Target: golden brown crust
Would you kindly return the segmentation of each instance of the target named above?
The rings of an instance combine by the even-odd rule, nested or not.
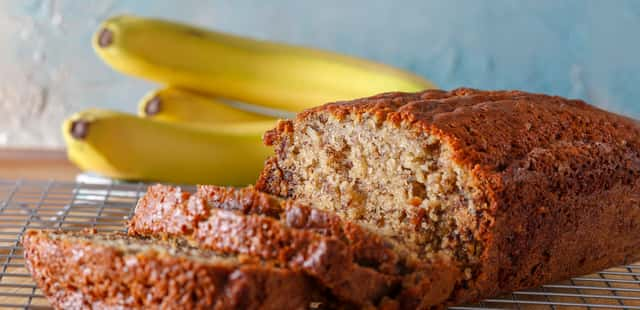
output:
[[[318,290],[306,277],[293,271],[255,264],[232,264],[228,262],[217,263],[191,259],[187,257],[149,250],[136,253],[127,253],[116,247],[95,243],[90,240],[67,239],[63,237],[51,238],[52,232],[27,231],[22,240],[25,251],[26,265],[37,283],[53,306],[59,309],[100,308],[146,308],[229,309],[306,309],[312,301],[318,301]]]
[[[283,121],[265,136],[265,143],[274,147],[276,154],[268,162],[256,186],[259,190],[285,197],[291,196],[293,184],[289,172],[278,167],[278,160],[287,156],[286,151],[295,124],[309,118],[322,118],[330,115],[336,118],[374,116],[380,121],[413,131],[416,135],[427,134],[437,137],[451,148],[456,164],[467,170],[480,194],[474,198],[476,205],[488,206],[477,214],[478,225],[474,233],[484,245],[479,275],[469,288],[458,288],[451,301],[455,303],[469,301],[507,291],[534,286],[575,275],[587,273],[640,258],[640,207],[640,127],[636,121],[595,108],[581,101],[518,91],[484,91],[461,88],[449,92],[433,90],[413,94],[390,93],[352,101],[329,104],[303,112],[294,121]]]
[[[416,94],[398,93],[391,93],[350,101],[333,103],[308,110],[298,115],[296,119],[303,119],[317,113],[328,112],[340,118],[346,115],[376,115],[379,119],[396,124],[410,123],[415,130],[426,132],[435,133],[448,140],[455,149],[456,160],[471,169],[478,164],[483,171],[500,172],[524,157],[536,148],[546,148],[558,142],[579,141],[601,142],[618,144],[625,143],[628,148],[638,147],[638,137],[640,130],[636,121],[598,109],[579,100],[569,100],[561,97],[527,93],[520,91],[483,91],[465,88],[449,91],[431,90]],[[266,134],[268,145],[272,145],[278,134]],[[281,124],[278,129],[287,127],[287,131],[293,130],[290,125]]]
[[[392,291],[400,284],[400,278],[396,275],[383,274],[371,268],[358,265],[354,260],[354,249],[335,236],[318,234],[310,230],[291,228],[276,218],[262,215],[264,213],[279,217],[283,211],[280,201],[270,195],[260,193],[250,188],[237,189],[208,186],[201,186],[193,197],[175,187],[157,185],[149,188],[148,192],[139,202],[133,217],[129,224],[129,234],[133,235],[152,236],[189,237],[200,247],[228,253],[245,254],[273,260],[277,260],[296,270],[301,270],[319,280],[321,284],[331,289],[334,294],[344,300],[361,305],[373,304]],[[295,224],[301,225],[302,216]]]
[[[258,214],[275,217],[278,217],[282,211],[282,203],[281,199],[269,194],[255,190],[252,186],[240,188],[216,186],[214,185],[199,185],[197,188],[196,196],[205,200],[211,208],[227,210],[235,210],[240,211],[245,214]]]
[[[290,201],[282,201],[270,195],[257,192],[253,188],[237,189],[212,186],[199,186],[197,193],[192,196],[170,186],[157,185],[149,188],[147,194],[139,202],[129,226],[129,233],[135,235],[150,235],[189,236],[201,247],[229,253],[237,253],[277,260],[296,270],[301,270],[317,279],[341,299],[361,305],[376,305],[384,296],[393,297],[400,293],[403,297],[402,309],[410,309],[422,300],[424,294],[432,294],[428,302],[436,303],[445,299],[455,283],[452,277],[458,271],[450,266],[439,268],[428,268],[415,262],[404,261],[394,248],[381,237],[335,215]],[[264,216],[264,211],[271,216]]]

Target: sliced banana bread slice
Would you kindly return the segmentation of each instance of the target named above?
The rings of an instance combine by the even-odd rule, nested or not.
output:
[[[346,242],[352,250],[357,263],[364,266],[369,266],[387,274],[399,274],[410,263],[406,261],[412,259],[411,254],[400,246],[352,222],[344,221],[333,213],[313,208],[305,204],[301,204],[295,201],[279,199],[272,195],[261,192],[250,186],[243,188],[224,187],[209,185],[202,185],[197,188],[196,196],[203,199],[211,209],[240,210],[245,214],[257,214],[266,215],[278,219],[285,225],[292,228],[309,230],[324,236],[334,237]]]
[[[277,259],[295,269],[303,271],[312,276],[342,299],[364,306],[389,304],[400,295],[404,296],[400,307],[412,308],[423,299],[425,294],[431,297],[424,303],[437,304],[447,297],[454,284],[451,270],[443,268],[423,268],[421,262],[408,260],[403,253],[379,236],[351,223],[344,223],[337,217],[325,212],[276,198],[257,191],[251,187],[240,189],[212,186],[200,186],[195,194],[191,195],[175,187],[157,185],[149,188],[147,193],[139,202],[129,225],[129,233],[134,235],[173,236],[189,236],[198,246],[226,252],[254,255],[267,259]]]
[[[202,185],[197,188],[196,196],[203,198],[211,208],[230,210],[241,210],[246,214],[267,214],[278,219],[289,227],[313,231],[321,235],[335,237],[346,242],[352,250],[355,261],[359,265],[373,268],[382,273],[395,275],[401,277],[401,286],[377,304],[380,309],[426,309],[442,304],[451,293],[460,274],[460,267],[444,255],[434,255],[426,259],[418,257],[402,245],[351,221],[344,220],[334,213],[314,208],[294,200],[281,199],[257,190],[251,186],[243,188],[223,187],[211,185]]]
[[[332,103],[300,113],[295,119],[279,122],[276,128],[265,135],[265,143],[273,147],[275,154],[268,162],[256,186],[259,190],[333,212],[347,221],[356,222],[407,247],[418,256],[426,259],[438,254],[447,255],[464,270],[448,302],[460,303],[587,273],[640,258],[640,125],[636,121],[595,108],[581,101],[517,91],[482,91],[470,89],[457,89],[452,91],[430,90],[419,93],[389,93],[351,101]]]
[[[307,277],[300,273],[259,261],[193,248],[180,241],[165,241],[133,237],[120,233],[107,234],[37,231],[30,230],[25,233],[22,241],[27,268],[52,305],[59,309],[102,308],[127,309],[134,308],[183,309],[306,309],[320,305],[325,301],[320,289]]]
[[[308,230],[324,236],[334,237],[348,243],[354,255],[354,259],[362,265],[369,266],[388,274],[398,274],[400,268],[404,268],[406,257],[399,254],[400,249],[395,249],[393,244],[356,224],[342,221],[342,219],[330,213],[276,197],[256,190],[252,187],[239,188],[204,185],[198,186],[195,194],[188,193],[177,187],[162,185],[149,186],[146,194],[139,200],[132,218],[129,222],[129,232],[144,235],[190,235],[197,227],[198,223],[211,217],[211,210],[223,210],[238,211],[244,214],[264,215],[277,220],[288,227]],[[404,256],[411,254],[405,251]],[[310,237],[314,234],[305,233]]]

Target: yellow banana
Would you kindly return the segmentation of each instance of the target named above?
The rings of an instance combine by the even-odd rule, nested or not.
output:
[[[216,126],[220,124],[236,122],[246,122],[272,120],[273,124],[275,118],[235,108],[224,102],[185,90],[169,87],[150,92],[142,98],[138,106],[138,115],[142,117],[147,117],[162,121],[175,122],[182,122],[195,124],[210,125]]]
[[[274,126],[274,121],[265,121],[231,124],[224,124],[218,128],[169,123],[106,110],[92,109],[75,114],[64,122],[62,129],[67,148],[69,159],[82,169],[96,172],[110,177],[122,179],[196,184],[194,183],[213,184],[244,185],[254,183],[261,169],[265,159],[272,152],[261,144],[262,133]]]
[[[429,81],[407,72],[385,65],[325,51],[252,39],[208,30],[164,20],[123,15],[111,18],[104,22],[93,38],[94,49],[103,60],[114,68],[127,74],[183,88],[191,89],[216,96],[294,112],[335,100],[352,99],[390,91],[415,91],[435,87]]]

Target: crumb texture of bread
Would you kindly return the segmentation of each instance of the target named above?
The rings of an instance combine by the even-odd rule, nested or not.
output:
[[[435,255],[448,255],[463,271],[450,302],[459,303],[595,271],[640,257],[640,142],[640,127],[636,121],[595,108],[581,101],[518,91],[484,91],[463,88],[450,91],[430,90],[419,93],[390,93],[351,101],[332,103],[300,113],[295,119],[279,122],[276,128],[265,135],[265,143],[274,147],[275,155],[269,159],[256,186],[258,190],[307,203],[363,225],[410,248],[420,259],[428,260]]]
[[[313,283],[299,273],[258,263],[241,263],[237,258],[221,256],[184,245],[131,237],[124,234],[65,233],[56,232],[27,231],[23,238],[26,266],[52,305],[58,309],[108,308],[119,309],[307,309],[310,304],[322,300]]]

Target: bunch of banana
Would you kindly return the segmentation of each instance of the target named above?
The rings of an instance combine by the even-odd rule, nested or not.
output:
[[[134,180],[241,185],[253,183],[270,151],[260,143],[262,134],[275,125],[277,118],[331,101],[361,97],[388,91],[414,91],[434,87],[431,83],[409,73],[383,65],[323,51],[250,39],[207,30],[168,21],[130,16],[118,16],[105,21],[92,39],[95,51],[108,65],[124,73],[158,82],[166,86],[144,96],[139,103],[138,116],[105,110],[93,109],[75,114],[65,121],[62,129],[70,159],[81,168],[115,178]]]

